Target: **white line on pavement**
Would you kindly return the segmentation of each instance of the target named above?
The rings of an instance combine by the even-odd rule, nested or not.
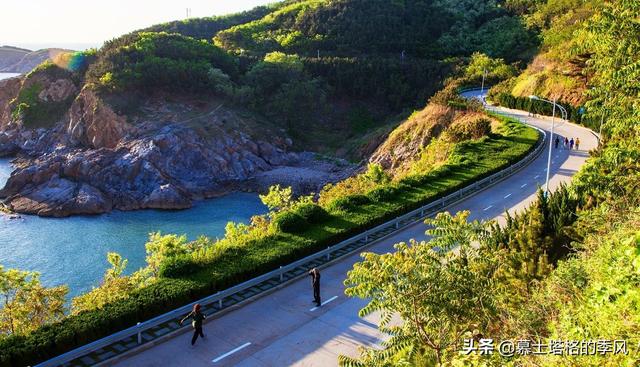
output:
[[[510,192],[508,195],[504,196],[504,200],[505,199],[509,198],[512,194]]]
[[[213,363],[216,363],[232,354],[237,352],[247,347],[252,344],[249,342],[246,343],[220,356],[212,360]]]
[[[338,296],[333,296],[333,297],[322,303],[321,302],[321,306],[323,306],[329,303],[338,298]],[[312,312],[318,309],[317,305],[308,311]]]
[[[540,177],[540,175],[537,175],[533,178],[536,179]]]
[[[525,184],[521,185],[520,188],[523,188],[527,186],[526,182]]]
[[[483,210],[483,211],[487,211],[489,209],[493,207],[493,205],[490,205],[484,209]]]

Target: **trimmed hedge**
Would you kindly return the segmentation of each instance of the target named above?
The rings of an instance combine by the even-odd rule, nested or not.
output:
[[[394,186],[373,190],[365,195],[353,195],[333,201],[326,212],[319,207],[299,207],[294,216],[284,215],[278,220],[289,232],[281,231],[260,240],[226,248],[207,264],[197,263],[188,257],[179,257],[164,264],[161,270],[164,276],[152,285],[132,293],[130,298],[108,305],[101,309],[70,316],[58,323],[42,327],[27,336],[13,335],[0,340],[0,366],[15,366],[32,365],[146,320],[279,267],[320,250],[413,209],[444,196],[489,175],[522,158],[531,151],[538,140],[538,133],[534,129],[519,127],[506,136],[494,135],[475,141],[458,144],[453,154],[456,163],[443,166],[425,175],[406,178]]]
[[[311,224],[316,224],[321,223],[329,218],[329,215],[325,209],[318,205],[309,203],[310,204],[304,204],[299,206],[296,210],[297,214],[303,218],[306,221]]]
[[[348,212],[353,210],[361,206],[369,203],[371,201],[366,195],[356,194],[342,197],[334,200],[328,204],[329,211],[334,212]]]
[[[271,224],[275,227],[275,229],[286,233],[297,232],[303,230],[308,223],[305,219],[297,213],[292,211],[285,211],[276,215],[273,219]]]

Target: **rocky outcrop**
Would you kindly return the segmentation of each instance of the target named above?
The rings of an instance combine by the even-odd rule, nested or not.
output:
[[[10,103],[13,100],[17,97],[21,87],[22,78],[17,77],[1,80],[0,81],[0,131],[4,131],[11,128],[9,126],[12,122],[11,114],[12,114]]]
[[[92,120],[84,120],[74,126],[83,126],[84,132],[78,135],[71,134],[75,129],[64,130],[71,136],[68,144],[54,144],[61,141],[60,133],[54,130],[40,131],[22,139],[31,142],[31,154],[11,176],[0,194],[9,208],[16,212],[50,216],[101,213],[114,209],[129,210],[150,208],[161,209],[181,209],[190,207],[195,200],[222,195],[234,190],[263,190],[278,177],[293,185],[296,192],[316,191],[322,184],[343,178],[345,170],[327,162],[320,164],[313,154],[288,153],[287,146],[253,138],[241,131],[225,129],[223,122],[212,117],[197,125],[210,133],[204,137],[185,123],[161,124],[147,122],[135,127],[120,119],[108,122],[122,124],[127,133],[114,144],[96,144],[96,140],[83,140],[82,144],[72,144],[76,139],[89,137],[85,124]],[[98,111],[93,121],[104,121],[105,116]],[[93,102],[90,95],[77,97]],[[17,150],[24,151],[24,142]],[[95,106],[91,103],[84,106]],[[287,139],[271,139],[283,141]]]
[[[393,169],[413,160],[419,156],[421,150],[434,138],[440,135],[455,119],[456,112],[453,108],[432,103],[424,109],[414,114],[391,133],[384,143],[380,145],[372,155],[369,161],[372,163],[377,163],[388,169]]]
[[[126,123],[126,119],[122,116],[117,114],[96,95],[95,92],[88,88],[84,88],[75,100],[72,105],[69,112],[69,122],[67,127],[67,131],[70,136],[82,145],[93,148],[114,148],[124,136],[133,131],[132,127]]]
[[[164,103],[154,100],[141,107],[141,114],[128,118],[119,114],[89,86],[79,91],[71,79],[53,77],[48,73],[36,73],[28,78],[5,81],[7,88],[0,90],[0,107],[5,108],[21,89],[38,83],[37,98],[44,102],[58,103],[73,100],[64,116],[48,128],[29,129],[20,121],[12,121],[9,110],[2,110],[3,116],[0,125],[0,155],[19,155],[20,163],[0,193],[7,207],[12,211],[47,216],[61,216],[102,213],[115,209],[125,210],[146,209],[182,209],[190,207],[195,200],[222,195],[234,190],[264,190],[272,183],[285,183],[292,186],[297,193],[317,192],[323,184],[341,179],[349,165],[321,162],[314,155],[288,152],[292,140],[271,131],[264,125],[241,116],[221,103],[211,102],[208,108],[196,107],[181,103]]]

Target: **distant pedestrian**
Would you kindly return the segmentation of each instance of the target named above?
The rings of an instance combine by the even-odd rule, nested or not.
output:
[[[559,145],[560,140],[558,139],[560,138],[556,137],[555,142],[555,149],[557,149]]]
[[[202,324],[206,317],[201,311],[201,304],[195,304],[192,311],[181,320],[180,321],[180,325],[182,325],[184,321],[190,318],[192,319],[192,326],[194,330],[194,333],[191,341],[191,345],[194,345],[199,335],[203,339],[205,336],[202,329]]]
[[[578,150],[579,150],[579,146],[580,142],[579,138],[576,138],[575,145],[575,149]]]
[[[564,140],[564,149],[566,150],[568,147],[569,141],[567,137],[565,137]]]
[[[321,276],[319,270],[316,268],[314,268],[309,271],[309,274],[312,278],[312,282],[314,298],[314,301],[318,307],[321,306],[320,287],[320,280]]]
[[[569,150],[572,150],[574,146],[574,141],[572,137],[569,143]]]

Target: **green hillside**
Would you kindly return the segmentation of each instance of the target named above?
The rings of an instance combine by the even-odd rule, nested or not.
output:
[[[361,137],[399,120],[398,115],[422,106],[474,51],[510,61],[527,60],[538,44],[535,32],[527,27],[514,12],[491,0],[473,1],[414,1],[308,0],[283,2],[232,15],[171,22],[131,33],[105,43],[86,75],[86,82],[111,101],[122,100],[121,95],[151,96],[192,95],[201,99],[210,96],[223,97],[230,103],[246,108],[272,121],[286,131],[299,149],[311,149],[335,155],[346,155],[353,159],[361,159],[361,150],[358,146]],[[129,106],[114,106],[127,114],[134,113]],[[333,141],[336,145],[328,146],[319,142]]]

